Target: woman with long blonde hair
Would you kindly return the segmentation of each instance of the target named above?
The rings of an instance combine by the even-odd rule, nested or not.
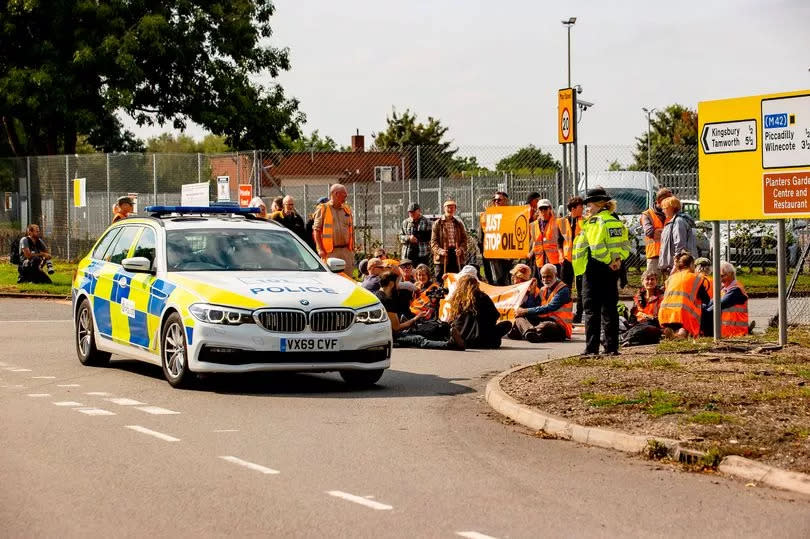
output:
[[[450,315],[452,327],[461,335],[467,348],[484,348],[491,349],[500,347],[501,339],[511,329],[512,323],[507,321],[498,322],[500,315],[491,298],[480,289],[478,279],[473,275],[464,275],[458,281],[450,301],[451,303]]]

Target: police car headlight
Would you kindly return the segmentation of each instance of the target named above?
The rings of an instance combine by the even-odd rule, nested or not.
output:
[[[387,313],[380,303],[370,308],[358,311],[356,315],[356,322],[368,324],[380,323],[388,319]]]
[[[194,317],[203,322],[215,324],[232,325],[237,325],[247,323],[254,323],[252,312],[247,310],[208,304],[193,304],[189,307],[189,311]]]

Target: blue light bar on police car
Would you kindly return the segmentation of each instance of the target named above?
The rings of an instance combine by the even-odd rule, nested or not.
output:
[[[255,207],[249,207],[245,208],[232,206],[148,206],[144,210],[149,213],[155,213],[166,214],[170,213],[185,214],[253,214],[261,212],[261,208]]]

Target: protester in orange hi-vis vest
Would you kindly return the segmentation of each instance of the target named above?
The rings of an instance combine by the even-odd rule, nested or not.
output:
[[[574,283],[576,283],[577,296],[576,311],[574,318],[575,323],[581,322],[582,316],[582,275],[575,277],[572,261],[574,239],[581,233],[583,218],[584,202],[582,197],[576,196],[570,198],[567,204],[568,215],[559,219],[558,224],[563,243],[563,258],[560,278],[572,291]]]
[[[114,217],[113,215],[112,223],[115,223],[123,219],[126,219],[133,210],[133,200],[127,196],[123,196],[118,198],[116,203],[113,207]]]
[[[571,337],[573,317],[573,309],[570,290],[563,281],[558,279],[556,266],[552,264],[546,264],[540,269],[543,285],[538,295],[534,296],[529,293],[522,307],[517,309],[513,330],[509,334],[510,338],[524,338],[531,343],[548,342],[560,342]],[[526,278],[528,273],[528,266],[520,265],[514,269],[520,268],[513,276],[513,280]],[[539,300],[539,305],[529,306],[530,302]]]
[[[340,184],[333,184],[330,189],[330,198],[328,202],[319,205],[315,213],[313,228],[313,234],[318,254],[323,260],[332,257],[343,259],[346,265],[344,271],[349,275],[353,274],[354,262],[354,241],[353,220],[351,210],[345,202],[348,194],[346,188]]]
[[[440,295],[430,293],[439,288],[438,284],[432,280],[429,267],[424,264],[420,264],[414,272],[416,289],[414,296],[410,304],[410,311],[413,315],[421,312],[425,313],[423,319],[427,320],[436,318],[437,314]]]
[[[713,299],[713,280],[711,270],[711,262],[708,258],[702,257],[695,260],[696,273],[703,276],[710,299]]]
[[[697,337],[701,329],[701,312],[703,304],[708,303],[710,299],[705,288],[706,283],[703,277],[694,273],[694,259],[689,253],[683,253],[676,258],[675,271],[668,279],[666,289],[662,303],[659,309],[659,320],[663,328],[663,335],[668,338],[676,338]]]
[[[736,270],[732,264],[726,261],[721,262],[720,277],[722,286],[721,293],[721,334],[723,338],[735,337],[748,335],[753,329],[754,321],[749,324],[748,309],[748,297],[743,285],[736,280]],[[715,305],[712,300],[704,310],[704,317],[702,321],[702,328],[704,335],[713,336],[713,316]]]
[[[630,312],[629,327],[621,336],[620,341],[623,346],[629,346],[651,344],[657,344],[660,340],[662,332],[658,317],[660,306],[663,300],[664,291],[658,284],[660,274],[656,271],[647,270],[641,275],[642,286],[633,298],[633,305]]]
[[[546,264],[552,264],[556,266],[558,276],[561,271],[563,257],[562,239],[553,210],[551,202],[547,199],[543,199],[538,202],[539,218],[531,224],[531,244],[535,265],[534,274],[536,278],[541,279],[539,271]]]
[[[661,236],[666,218],[663,210],[660,205],[663,200],[672,196],[672,191],[666,187],[658,190],[653,207],[646,209],[641,215],[640,220],[644,233],[645,249],[647,269],[653,271],[660,271],[658,265],[661,243]]]

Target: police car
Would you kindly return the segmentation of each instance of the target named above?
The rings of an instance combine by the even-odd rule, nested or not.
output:
[[[79,360],[86,365],[105,365],[113,353],[161,366],[168,382],[176,388],[188,384],[196,373],[239,373],[257,371],[338,371],[348,384],[358,386],[374,385],[390,365],[392,337],[388,315],[376,296],[339,274],[346,263],[333,257],[324,264],[296,235],[275,222],[255,218],[256,209],[169,206],[145,208],[150,217],[124,219],[111,226],[78,265],[72,287],[75,341]]]

